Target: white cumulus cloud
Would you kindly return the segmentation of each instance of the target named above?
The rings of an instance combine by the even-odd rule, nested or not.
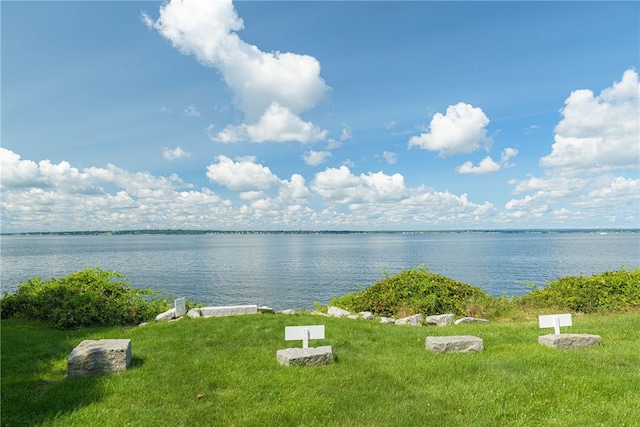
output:
[[[518,152],[518,150],[514,148],[506,148],[502,151],[501,156],[501,162],[503,167],[507,168],[515,166],[509,161],[511,160],[517,156]]]
[[[331,152],[327,151],[317,151],[311,150],[303,155],[304,162],[309,165],[316,166],[322,164],[327,158],[332,156]]]
[[[440,157],[474,152],[483,146],[487,147],[491,145],[491,138],[486,135],[486,127],[489,123],[489,119],[480,108],[461,102],[447,107],[446,114],[437,113],[433,116],[429,126],[429,131],[410,138],[408,144],[409,148],[416,147],[433,151],[438,151]]]
[[[155,21],[143,13],[143,21],[170,41],[183,54],[195,56],[198,61],[207,66],[216,68],[234,93],[236,106],[244,112],[247,123],[243,126],[226,129],[226,134],[216,138],[224,142],[232,142],[248,139],[252,141],[272,139],[279,141],[295,138],[304,142],[324,137],[324,133],[312,124],[301,126],[297,122],[296,132],[290,132],[291,118],[287,117],[288,125],[283,128],[268,126],[265,133],[265,124],[273,125],[273,108],[280,109],[279,115],[297,116],[315,105],[331,90],[320,76],[320,64],[313,56],[284,52],[263,52],[256,46],[246,43],[235,33],[243,28],[243,21],[237,14],[230,0],[172,0],[160,7],[159,18]],[[285,136],[276,135],[278,129],[289,133]]]
[[[456,172],[463,174],[486,174],[490,173],[495,172],[501,169],[501,166],[497,163],[489,156],[487,156],[477,165],[479,166],[474,166],[472,162],[468,161],[461,165],[456,168]]]
[[[317,173],[311,185],[311,189],[320,195],[324,200],[332,203],[343,204],[400,200],[407,195],[403,176],[399,174],[387,175],[381,172],[364,174],[355,176],[346,165],[339,168],[328,168],[324,171]]]
[[[513,148],[506,148],[501,152],[500,163],[496,162],[490,156],[486,156],[476,167],[470,160],[464,163],[456,168],[456,172],[462,174],[486,174],[496,172],[500,170],[504,167],[505,168],[513,167],[513,164],[509,161],[518,155],[518,150]]]
[[[3,188],[15,188],[41,186],[46,185],[44,177],[40,173],[38,164],[30,160],[22,160],[21,156],[7,149],[0,147],[0,182]]]
[[[233,191],[240,192],[244,192],[266,190],[281,185],[281,181],[269,168],[256,163],[254,158],[245,158],[235,161],[223,155],[217,157],[218,162],[208,165],[206,175],[210,181],[224,186]]]
[[[636,178],[640,163],[640,88],[637,71],[630,69],[625,71],[620,81],[605,89],[596,97],[590,89],[581,89],[572,92],[565,102],[565,106],[561,111],[563,118],[555,128],[555,135],[550,154],[541,158],[539,163],[544,169],[544,177],[530,176],[522,180],[512,180],[508,183],[514,186],[513,194],[525,195],[507,202],[505,208],[520,218],[550,213],[558,219],[573,220],[599,218],[624,218],[628,223],[637,225],[640,179]],[[624,176],[625,173],[635,173],[634,177]]]
[[[306,186],[304,176],[294,173],[289,181],[284,180],[279,188],[278,201],[282,203],[294,202],[297,203],[304,203],[312,196],[309,190]]]
[[[562,168],[567,172],[574,171],[579,173],[585,170],[604,171],[628,168],[637,168],[640,163],[640,87],[638,80],[638,73],[632,69],[625,71],[620,81],[605,89],[597,96],[589,89],[576,90],[565,100],[565,106],[561,111],[563,118],[555,128],[555,139],[551,153],[540,160],[540,166],[547,168]]]
[[[327,130],[322,130],[311,122],[305,122],[285,108],[275,102],[267,110],[257,123],[253,124],[248,124],[232,125],[228,126],[219,133],[211,137],[212,141],[224,143],[233,143],[247,140],[255,143],[268,142],[278,142],[297,141],[305,143],[323,139],[327,135]]]

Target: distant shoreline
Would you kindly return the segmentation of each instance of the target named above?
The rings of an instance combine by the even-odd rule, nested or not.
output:
[[[623,228],[617,229],[595,228],[591,229],[493,229],[461,230],[388,230],[373,231],[355,230],[200,230],[178,229],[149,229],[109,231],[105,230],[83,231],[20,232],[10,233],[0,233],[0,236],[80,236],[100,235],[104,236],[117,235],[273,235],[286,234],[290,235],[321,234],[336,234],[340,235],[357,234],[546,234],[569,233],[640,233],[640,228],[632,229]]]

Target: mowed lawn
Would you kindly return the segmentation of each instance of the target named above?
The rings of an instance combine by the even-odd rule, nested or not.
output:
[[[1,426],[335,426],[640,426],[640,314],[593,315],[573,315],[573,327],[563,328],[563,332],[602,335],[603,346],[559,351],[537,344],[538,335],[553,333],[553,329],[539,330],[537,321],[498,322],[441,327],[384,325],[373,321],[329,318],[308,314],[261,314],[220,318],[186,319],[169,323],[152,323],[143,327],[88,328],[69,331],[57,330],[39,322],[20,319],[1,320]],[[133,365],[125,372],[101,377],[65,379],[67,358],[74,347],[84,339],[127,338],[132,340]],[[284,326],[325,324],[326,339],[309,342],[311,346],[332,345],[337,362],[323,367],[281,367],[276,361],[276,350],[301,345],[301,342],[284,342]],[[485,352],[465,354],[433,354],[425,349],[425,338],[430,335],[476,335],[484,340]]]

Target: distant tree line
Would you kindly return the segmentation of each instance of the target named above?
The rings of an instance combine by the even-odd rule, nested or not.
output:
[[[52,235],[56,236],[113,235],[210,235],[214,234],[233,235],[239,234],[246,235],[277,234],[400,234],[499,234],[524,234],[539,233],[543,234],[566,233],[635,233],[640,232],[640,228],[636,229],[515,229],[441,230],[377,230],[373,231],[355,230],[212,230],[190,229],[155,229],[121,230],[65,231],[0,233],[5,236],[13,235],[22,236],[43,236]]]

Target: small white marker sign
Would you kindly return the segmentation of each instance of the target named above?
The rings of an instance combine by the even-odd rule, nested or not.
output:
[[[303,348],[308,348],[308,339],[325,339],[324,325],[314,325],[312,326],[291,326],[285,327],[285,341],[302,340],[303,342]]]
[[[183,316],[186,312],[186,299],[184,298],[179,298],[174,300],[175,309],[176,313],[176,317],[178,317]]]
[[[545,315],[539,316],[539,328],[549,328],[553,327],[556,335],[560,334],[560,327],[568,326],[572,326],[572,319],[571,314],[556,314],[552,315]]]

